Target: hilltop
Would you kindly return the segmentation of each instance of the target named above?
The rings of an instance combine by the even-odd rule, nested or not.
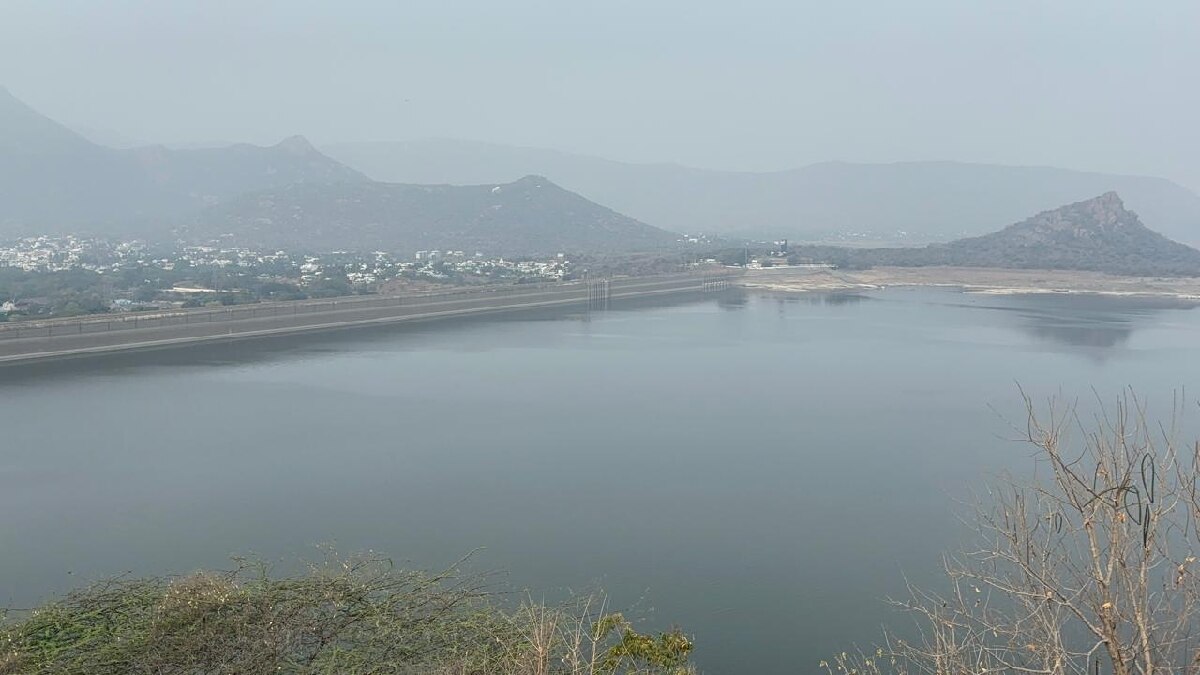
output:
[[[674,231],[778,239],[828,240],[831,233],[872,233],[875,240],[908,238],[918,242],[941,241],[987,233],[1034,213],[1110,191],[1121,193],[1149,226],[1180,241],[1200,245],[1200,195],[1163,178],[1087,172],[1048,167],[1009,166],[939,161],[877,164],[825,162],[782,171],[746,172],[701,169],[671,164],[638,164],[543,149],[516,147],[470,141],[437,139],[405,142],[343,143],[324,145],[322,151],[378,180],[411,183],[495,183],[530,173],[546,175],[564,187],[645,222]]]
[[[466,186],[393,184],[370,182],[331,184],[297,184],[243,196],[208,210],[184,234],[188,239],[218,239],[243,245],[306,250],[348,249],[411,252],[418,249],[445,249],[501,255],[533,255],[563,252],[607,253],[657,250],[672,246],[678,237],[590,201],[539,176],[531,175],[511,183]]]
[[[363,182],[368,178],[320,153],[301,137],[293,137],[270,147],[239,144],[226,147],[182,150],[156,146],[116,149],[99,145],[31,108],[0,87],[0,237],[35,233],[92,232],[116,236],[143,235],[161,230],[163,221],[180,219],[239,194],[300,182]]]
[[[1043,212],[992,234],[952,242],[943,249],[953,264],[979,266],[1004,262],[1002,266],[1018,268],[1091,270],[1122,274],[1200,275],[1200,251],[1172,240],[1146,227],[1135,213],[1125,208],[1123,201],[1115,192],[1108,192],[1095,198]]]
[[[1172,240],[1146,227],[1135,213],[1127,209],[1115,191],[1043,212],[994,233],[921,248],[852,249],[829,247],[802,247],[796,251],[799,257],[827,260],[851,269],[879,266],[919,267],[929,266],[984,267],[993,268],[1090,271],[1121,275],[1148,276],[1200,276],[1200,251]]]
[[[413,251],[419,249],[447,249],[517,256],[563,252],[606,253],[661,250],[672,245],[679,237],[584,199],[538,175],[486,185],[419,185],[379,183],[321,153],[300,135],[268,147],[240,144],[210,148],[183,149],[149,146],[117,149],[101,145],[41,114],[0,87],[0,238],[37,234],[94,234],[162,240],[176,237],[233,244],[306,250]]]

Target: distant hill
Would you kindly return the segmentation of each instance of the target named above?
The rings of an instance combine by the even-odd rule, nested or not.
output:
[[[272,147],[246,145],[182,151],[156,146],[117,150],[97,144],[39,113],[0,88],[0,236],[40,233],[92,231],[108,234],[145,234],[163,226],[163,220],[183,218],[238,194],[300,182],[365,182],[367,177],[319,153],[301,137],[292,137]]]
[[[393,143],[342,143],[323,146],[322,151],[378,180],[414,183],[497,183],[530,173],[545,175],[567,188],[643,221],[678,232],[701,232],[767,238],[814,238],[833,232],[865,231],[893,236],[900,230],[926,242],[987,233],[1033,213],[1109,191],[1119,191],[1150,226],[1180,241],[1200,244],[1200,196],[1166,179],[1105,174],[1041,167],[1022,167],[946,162],[909,162],[890,164],[821,163],[789,171],[753,173],[702,170],[669,164],[632,164],[561,152],[464,141],[431,140]]]
[[[528,176],[511,183],[467,186],[390,184],[385,183],[297,184],[243,196],[205,212],[198,223],[181,233],[189,239],[218,238],[247,245],[305,250],[383,250],[409,253],[419,249],[459,250],[501,255],[554,254],[560,252],[598,253],[661,250],[673,246],[678,236],[620,214],[563,189],[540,176]]]
[[[100,145],[46,117],[0,88],[0,236],[67,232],[156,238],[177,235],[265,246],[315,250],[350,249],[409,251],[419,249],[449,248],[511,255],[560,252],[618,252],[662,249],[673,244],[678,237],[598,205],[538,177],[472,186],[380,184],[317,151],[304,137],[295,136],[269,147],[240,144],[222,147],[180,149],[152,146],[117,149]]]
[[[1143,225],[1135,213],[1126,209],[1120,197],[1113,191],[1101,196],[1049,210],[990,234],[922,248],[860,249],[825,247],[801,247],[796,252],[797,256],[830,261],[849,268],[877,266],[930,266],[935,265],[1059,270],[1083,270],[1135,276],[1200,276],[1200,251],[1169,239]]]

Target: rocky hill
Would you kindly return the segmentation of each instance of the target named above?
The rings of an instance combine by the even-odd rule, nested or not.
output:
[[[928,266],[937,265],[1058,270],[1080,270],[1139,276],[1200,276],[1200,251],[1169,239],[1145,226],[1134,212],[1128,210],[1116,192],[1108,192],[1097,197],[1044,212],[991,234],[920,248],[843,249],[828,247],[807,247],[798,251],[798,256],[832,261],[847,267],[890,266]]]
[[[301,137],[293,137],[269,148],[244,144],[220,148],[183,150],[154,146],[119,150],[98,145],[35,111],[0,87],[0,236],[42,233],[91,231],[110,235],[147,234],[163,228],[166,222],[191,216],[206,207],[240,194],[300,182],[366,182],[365,176],[321,154]]]
[[[380,250],[409,253],[419,249],[459,250],[499,255],[531,255],[570,252],[600,253],[661,250],[673,246],[678,236],[607,209],[538,176],[528,176],[512,183],[466,186],[371,183],[297,184],[244,196],[206,211],[197,223],[180,233],[192,240],[216,239],[256,247],[278,247],[301,250]]]
[[[1004,261],[1005,266],[1046,269],[1075,269],[1137,274],[1200,274],[1200,251],[1171,240],[1145,226],[1134,212],[1127,210],[1116,192],[1108,192],[1098,197],[1041,213],[992,234],[956,241],[945,247],[946,254],[958,264],[985,265],[995,261]]]

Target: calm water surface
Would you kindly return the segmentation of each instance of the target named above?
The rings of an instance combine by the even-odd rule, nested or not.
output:
[[[602,587],[652,625],[680,624],[697,636],[699,664],[709,673],[808,672],[829,653],[877,638],[882,623],[901,621],[881,601],[903,589],[903,576],[930,581],[940,553],[958,538],[956,501],[1000,470],[1028,471],[1030,451],[1010,440],[1021,408],[1015,382],[1039,398],[1059,392],[1090,404],[1092,386],[1107,400],[1131,386],[1164,412],[1177,389],[1200,384],[1200,312],[1178,303],[1058,296],[1025,297],[896,290],[856,296],[726,296],[670,306],[432,326],[228,345],[0,371],[0,604],[26,606],[92,578],[126,571],[159,573],[228,566],[228,555],[256,553],[274,561],[316,556],[315,545],[334,542],[341,551],[375,549],[424,567],[447,564],[474,548],[477,569],[507,569],[506,584],[543,593]]]

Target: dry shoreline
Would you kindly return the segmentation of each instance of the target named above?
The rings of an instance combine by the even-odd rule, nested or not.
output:
[[[948,287],[968,292],[999,294],[1071,293],[1136,297],[1165,297],[1200,301],[1200,278],[1146,277],[1128,277],[1081,271],[946,267],[901,268],[883,267],[865,270],[844,270],[820,268],[786,267],[748,270],[738,281],[741,286],[752,289],[789,292],[823,292],[876,290],[891,287]]]

